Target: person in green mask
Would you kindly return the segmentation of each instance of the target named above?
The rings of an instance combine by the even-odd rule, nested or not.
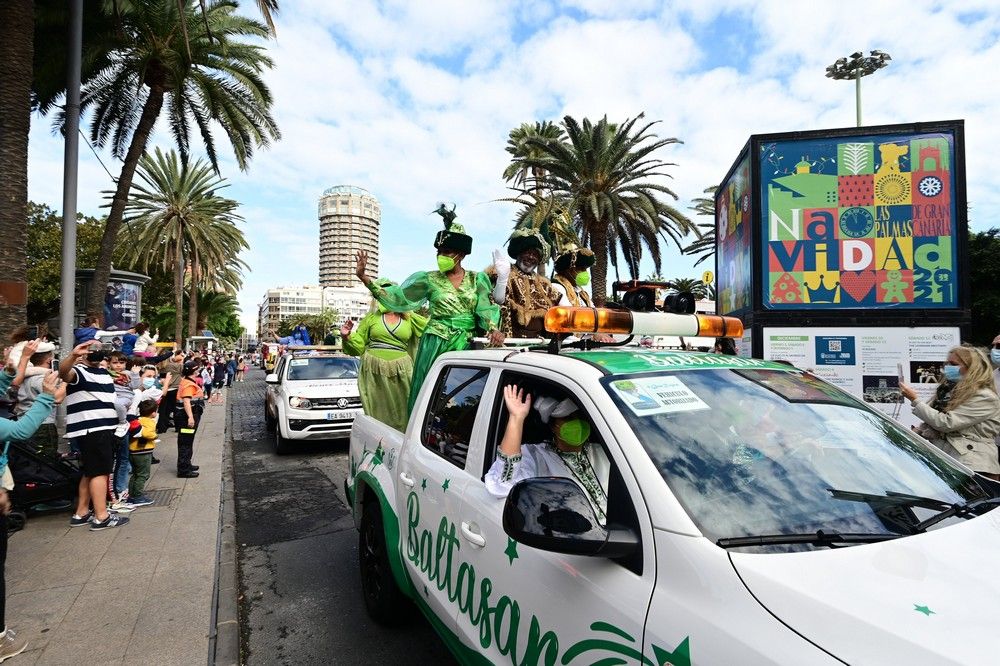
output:
[[[429,318],[415,355],[406,414],[411,411],[430,368],[436,358],[446,352],[467,349],[477,332],[488,337],[491,345],[503,345],[504,336],[499,329],[500,310],[490,299],[492,285],[485,273],[467,270],[462,265],[463,259],[471,252],[473,240],[455,220],[454,207],[450,211],[442,204],[436,211],[444,219],[444,229],[436,234],[434,244],[437,254],[437,270],[415,272],[399,286],[379,284],[366,274],[368,256],[364,251],[358,252],[356,274],[387,312],[410,312],[429,304]]]
[[[509,419],[495,459],[484,480],[488,492],[498,498],[505,498],[513,486],[523,479],[545,476],[571,478],[588,494],[600,523],[606,523],[607,499],[606,490],[610,473],[610,464],[600,446],[591,443],[592,424],[571,398],[559,399],[545,395],[535,399],[516,385],[506,385],[503,392]],[[549,426],[552,436],[552,443],[522,443],[525,422],[531,415],[532,406],[541,422]]]
[[[595,261],[595,255],[590,249],[577,247],[574,243],[563,247],[556,256],[552,281],[553,285],[563,296],[557,305],[581,307],[592,307],[591,295],[585,287],[589,284],[590,278],[589,270]]]
[[[373,299],[371,310],[354,329],[353,322],[349,319],[340,329],[345,354],[361,357],[361,367],[358,380],[360,396],[365,413],[398,430],[405,430],[407,423],[407,408],[413,370],[413,359],[419,338],[427,324],[427,318],[416,313],[390,313],[383,304]],[[374,281],[377,287],[392,287],[396,284],[385,279]]]

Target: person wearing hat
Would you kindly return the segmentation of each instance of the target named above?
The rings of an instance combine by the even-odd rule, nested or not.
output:
[[[23,381],[18,388],[16,405],[14,410],[15,416],[19,419],[29,411],[39,396],[44,393],[43,380],[52,371],[52,363],[56,346],[52,343],[45,340],[38,340],[29,349],[30,353]],[[56,459],[58,455],[59,436],[57,430],[54,410],[46,416],[31,438],[31,446],[37,453],[50,459]],[[54,394],[55,403],[60,404],[66,395],[66,386],[62,383]]]
[[[586,491],[601,523],[605,523],[607,508],[607,487],[610,476],[610,466],[600,447],[589,443],[591,425],[571,398],[560,400],[548,396],[538,397],[533,403],[541,421],[550,427],[552,434],[552,443],[522,443],[524,424],[530,413],[533,405],[532,397],[514,384],[504,388],[504,401],[508,411],[508,422],[494,462],[485,477],[486,489],[496,498],[505,498],[516,483],[524,479],[545,476],[571,478]]]
[[[466,234],[464,228],[455,222],[454,208],[448,211],[443,204],[436,211],[444,220],[444,229],[438,232],[433,244],[437,252],[437,270],[415,272],[399,286],[378,284],[366,275],[367,253],[361,250],[357,253],[356,275],[388,312],[402,313],[415,310],[429,302],[429,319],[417,349],[407,406],[407,415],[411,411],[424,380],[437,357],[446,352],[467,349],[477,330],[486,335],[494,346],[502,345],[504,337],[499,328],[499,307],[490,301],[492,286],[485,273],[467,270],[462,265],[462,261],[472,250],[472,237]]]
[[[346,354],[362,357],[358,383],[362,403],[365,413],[398,430],[405,430],[407,422],[407,407],[413,369],[412,359],[420,336],[427,324],[427,318],[416,313],[397,313],[388,311],[385,305],[373,299],[370,311],[352,332],[353,321],[347,320],[340,330],[343,342],[343,350]],[[379,288],[396,286],[394,282],[381,278],[373,283]]]
[[[561,294],[544,275],[537,274],[538,267],[547,263],[549,258],[549,246],[540,232],[533,228],[522,228],[514,230],[509,239],[507,254],[515,262],[510,266],[498,250],[494,255],[494,265],[486,270],[495,284],[493,295],[494,301],[501,306],[500,328],[506,337],[523,338],[537,337],[544,334],[544,317],[548,309],[559,302]]]
[[[592,307],[591,296],[585,288],[589,283],[589,268],[595,263],[595,254],[587,248],[580,248],[574,244],[570,244],[562,249],[556,258],[554,267],[555,271],[552,282],[554,287],[560,292],[561,299],[558,304],[563,306]]]

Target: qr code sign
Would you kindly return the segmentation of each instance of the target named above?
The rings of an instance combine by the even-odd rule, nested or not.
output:
[[[832,352],[838,352],[842,351],[842,341],[838,340],[830,340],[829,343],[829,350]]]

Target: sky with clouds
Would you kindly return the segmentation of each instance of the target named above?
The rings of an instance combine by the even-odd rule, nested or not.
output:
[[[483,266],[510,233],[513,206],[492,201],[509,194],[501,175],[509,160],[505,148],[508,131],[522,123],[571,116],[621,120],[644,112],[659,135],[676,137],[684,143],[662,149],[658,157],[671,163],[669,184],[682,207],[723,178],[750,134],[852,126],[854,122],[854,84],[824,78],[825,66],[856,50],[882,49],[893,55],[891,66],[862,81],[865,125],[964,118],[971,225],[975,231],[997,225],[1000,214],[1000,172],[990,151],[1000,145],[1000,87],[995,84],[1000,65],[1000,6],[993,0],[912,0],[783,2],[763,0],[507,0],[350,0],[283,0],[276,23],[279,37],[268,45],[276,67],[265,76],[276,98],[274,113],[284,139],[257,154],[245,174],[220,147],[222,174],[232,182],[227,194],[241,202],[250,249],[243,257],[250,265],[240,297],[243,322],[253,331],[259,302],[268,287],[318,283],[318,199],[325,188],[345,183],[369,189],[382,203],[381,275],[396,279],[434,266],[433,238],[441,219],[427,214],[440,201],[456,202],[460,219],[477,240],[468,267]],[[34,117],[30,140],[29,197],[58,209],[61,203],[62,145],[47,118]],[[84,214],[101,215],[102,191],[112,188],[111,179],[87,147],[81,144],[79,208]],[[665,248],[663,274],[669,277],[699,277],[704,268],[672,248]],[[170,146],[165,128],[157,128],[153,145]],[[101,157],[116,176],[121,166],[106,153]]]

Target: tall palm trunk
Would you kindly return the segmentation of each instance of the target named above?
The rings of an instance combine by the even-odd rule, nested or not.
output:
[[[178,234],[176,241],[175,254],[175,260],[176,264],[175,269],[175,328],[174,343],[176,348],[182,348],[183,322],[183,288],[184,266],[183,244],[182,235]]]
[[[144,153],[147,143],[163,104],[164,91],[161,85],[152,85],[123,164],[106,223],[88,297],[87,312],[92,315],[99,315],[103,310],[103,304],[112,266],[112,258],[115,248],[133,178],[140,159]],[[180,305],[177,311],[180,320]]]
[[[26,272],[28,135],[30,126],[30,94],[33,69],[34,4],[32,0],[3,0],[0,4],[0,240],[0,338],[5,339],[13,329],[25,323],[27,294]]]
[[[592,230],[590,234],[591,249],[595,255],[595,261],[592,273],[592,295],[595,306],[600,307],[605,306],[607,291],[607,282],[608,244],[606,227],[602,225],[601,221],[596,220],[588,227]]]
[[[191,255],[191,265],[188,316],[188,337],[198,335],[198,294],[199,272],[200,270],[198,252],[192,248]]]

